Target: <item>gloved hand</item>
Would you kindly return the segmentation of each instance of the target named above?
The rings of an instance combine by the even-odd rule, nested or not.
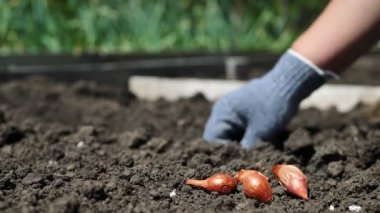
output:
[[[283,130],[297,112],[301,101],[322,85],[325,81],[324,72],[314,66],[311,62],[294,52],[290,50],[282,56],[273,69],[261,78],[252,80],[240,89],[222,97],[214,104],[211,115],[206,125],[203,137],[208,142],[226,143],[230,141],[240,141],[242,147],[246,148],[250,148],[259,140],[270,140]]]

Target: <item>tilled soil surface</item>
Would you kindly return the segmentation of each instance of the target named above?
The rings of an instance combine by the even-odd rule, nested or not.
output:
[[[226,211],[299,212],[329,212],[333,207],[335,212],[346,212],[355,205],[360,206],[362,212],[380,212],[380,106],[359,107],[351,113],[342,115],[333,110],[322,112],[315,110],[302,111],[291,124],[288,139],[281,143],[260,142],[254,149],[243,150],[235,142],[228,145],[208,145],[200,137],[211,106],[201,95],[172,103],[163,101],[147,102],[135,99],[132,94],[122,93],[120,89],[102,86],[87,82],[78,82],[74,84],[63,84],[40,78],[30,78],[25,80],[6,83],[0,86],[0,212],[178,212],[209,211],[222,212]],[[205,178],[215,173],[233,173],[243,169],[256,169],[269,176],[273,192],[273,201],[269,204],[262,204],[244,196],[240,187],[230,195],[219,195],[184,185],[186,178]],[[299,165],[308,178],[310,200],[305,201],[287,194],[273,177],[271,171],[273,164],[282,162]]]

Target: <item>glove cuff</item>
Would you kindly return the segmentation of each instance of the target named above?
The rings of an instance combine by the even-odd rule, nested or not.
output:
[[[295,101],[300,102],[311,94],[315,90],[325,83],[327,79],[327,75],[317,67],[311,63],[307,63],[294,54],[294,51],[291,50],[283,54],[272,70],[263,77],[263,81],[269,89],[283,98]]]
[[[325,71],[321,69],[308,59],[303,56],[297,52],[292,49],[288,49],[287,52],[288,53],[299,59],[299,60],[303,62],[313,69],[316,72],[320,75],[321,75],[327,78],[327,79],[332,78],[338,80],[340,79],[339,75],[338,75],[335,73],[334,72],[325,70]]]

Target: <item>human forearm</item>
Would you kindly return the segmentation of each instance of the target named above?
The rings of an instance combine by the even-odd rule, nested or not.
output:
[[[311,25],[309,29],[300,36],[293,44],[292,49],[301,54],[323,70],[330,70],[336,72],[341,72],[380,39],[380,0],[365,0],[361,1],[353,0],[332,0],[316,21]]]

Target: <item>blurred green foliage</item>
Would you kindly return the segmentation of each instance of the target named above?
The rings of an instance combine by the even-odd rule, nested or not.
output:
[[[206,51],[210,52],[221,51],[281,51],[288,47],[295,37],[304,30],[319,13],[328,0],[292,0],[190,0],[0,0],[0,53],[95,53],[160,52]]]

